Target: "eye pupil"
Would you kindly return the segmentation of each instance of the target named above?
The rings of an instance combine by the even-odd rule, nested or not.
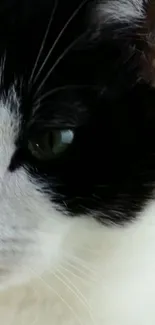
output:
[[[74,134],[72,130],[58,130],[48,133],[44,134],[43,136],[36,140],[34,139],[29,142],[28,147],[32,155],[37,159],[47,161],[56,158],[64,152],[73,141],[74,137]]]

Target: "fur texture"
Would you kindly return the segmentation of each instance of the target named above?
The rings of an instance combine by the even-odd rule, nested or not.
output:
[[[155,299],[155,197],[154,193],[155,187],[155,122],[154,103],[155,99],[154,80],[154,25],[155,11],[151,2],[136,0],[73,1],[55,0],[5,0],[0,3],[0,56],[1,62],[0,85],[0,322],[4,325],[129,325],[155,325],[154,303]],[[71,140],[65,138],[68,131],[73,135]]]
[[[97,6],[98,18],[102,25],[104,23],[111,24],[121,22],[123,23],[134,24],[135,21],[136,23],[141,20],[145,19],[145,9],[144,4],[146,3],[142,0],[113,0],[109,2],[107,1],[100,1]]]

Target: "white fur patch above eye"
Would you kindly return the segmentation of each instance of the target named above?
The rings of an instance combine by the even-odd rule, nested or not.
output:
[[[104,0],[99,2],[96,8],[97,16],[98,21],[99,19],[99,23],[105,23],[110,24],[119,22],[124,23],[129,23],[131,22],[140,20],[145,18],[144,1],[142,0],[113,0],[107,1]],[[146,3],[149,0],[145,0]]]

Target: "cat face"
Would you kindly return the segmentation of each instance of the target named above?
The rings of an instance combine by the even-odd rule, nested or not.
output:
[[[0,263],[0,285],[8,285],[34,275],[36,271],[43,272],[52,264],[53,268],[61,260],[63,244],[71,230],[75,219],[80,223],[83,217],[95,218],[102,223],[123,223],[132,219],[152,194],[155,178],[154,131],[154,98],[152,61],[147,60],[150,49],[148,40],[152,30],[148,22],[149,5],[141,0],[87,1],[76,0],[72,5],[70,1],[20,1],[20,4],[15,1],[2,2],[0,6],[0,34],[1,40],[0,49],[1,65],[0,98]]]

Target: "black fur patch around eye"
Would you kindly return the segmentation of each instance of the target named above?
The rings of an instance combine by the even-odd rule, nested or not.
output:
[[[88,13],[91,5],[97,6],[95,1],[82,2],[78,0],[74,2],[59,0],[55,8],[55,1],[41,0],[37,3],[33,0],[17,2],[12,0],[13,8],[0,8],[7,25],[4,42],[1,46],[0,55],[6,57],[1,89],[1,93],[6,93],[10,86],[16,81],[16,91],[20,100],[20,111],[22,118],[22,124],[21,131],[17,140],[17,154],[12,161],[11,170],[13,172],[22,165],[38,184],[42,183],[41,190],[45,192],[51,201],[56,202],[58,207],[62,207],[73,216],[88,213],[104,223],[112,222],[119,223],[130,221],[152,195],[155,179],[155,147],[154,143],[155,135],[155,117],[154,110],[155,92],[141,75],[141,55],[144,49],[144,41],[136,37],[140,27],[125,21],[109,25],[103,24],[100,37],[94,37],[96,30],[95,24],[89,24]],[[44,162],[38,160],[29,152],[27,144],[31,137],[49,132],[54,129],[70,129],[74,130],[74,140],[70,147],[57,159]],[[54,15],[45,40],[48,23],[54,9]],[[9,26],[9,16],[12,17],[13,24]],[[0,26],[4,27],[4,22],[0,20]],[[15,5],[18,9],[12,10]]]

